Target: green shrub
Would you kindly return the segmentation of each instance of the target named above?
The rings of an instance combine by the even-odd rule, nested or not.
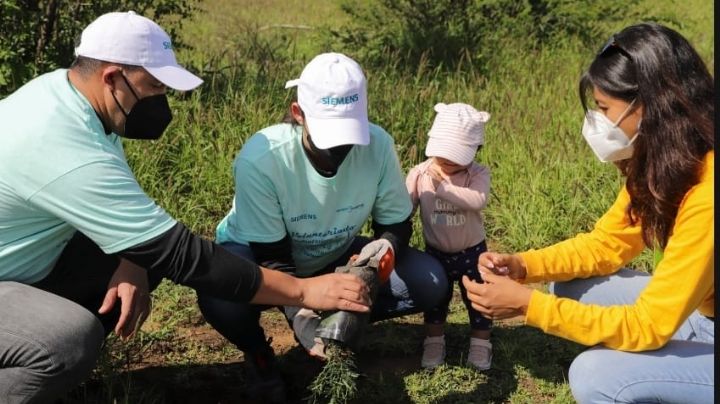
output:
[[[403,60],[402,66],[414,68],[419,65],[441,66],[452,70],[467,65],[482,69],[499,48],[513,41],[521,40],[531,48],[555,41],[576,38],[587,44],[599,43],[598,37],[607,36],[613,23],[640,16],[638,1],[608,0],[601,2],[590,0],[377,0],[369,3],[346,2],[342,6],[343,11],[349,15],[354,22],[349,26],[329,30],[336,44],[368,64],[386,65],[392,54]]]
[[[171,37],[175,38],[185,18],[189,17],[195,9],[194,0],[97,0],[84,2],[63,0],[3,0],[0,4],[0,97],[9,94],[34,76],[57,68],[69,66],[74,57],[74,48],[83,28],[99,16],[107,12],[132,10],[156,21],[160,21]],[[176,42],[176,48],[183,45]]]

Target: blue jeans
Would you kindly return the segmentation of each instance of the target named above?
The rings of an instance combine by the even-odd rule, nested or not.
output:
[[[439,262],[429,255],[414,248],[408,248],[403,258],[396,263],[396,267],[387,282],[380,286],[370,316],[371,322],[422,312],[437,305],[444,297],[448,282],[445,273]],[[264,331],[259,323],[261,311],[274,307],[226,301],[205,295],[198,294],[198,304],[203,315],[210,325],[231,342],[244,352],[256,352],[267,345]],[[372,240],[357,236],[344,255],[336,261],[328,265],[322,273],[332,272],[336,266],[345,265],[352,254],[358,253],[362,247]],[[224,247],[235,254],[254,261],[253,254],[248,246],[235,243],[224,243]]]
[[[625,352],[598,346],[593,347],[579,355],[572,363],[569,374],[569,382],[574,398],[581,403],[712,403],[714,399],[714,321],[694,312],[681,326],[670,342],[658,350],[639,352]],[[650,280],[650,274],[624,269],[613,275],[573,280],[568,282],[551,284],[551,291],[558,296],[571,298],[587,304],[610,305],[632,304]]]
[[[479,255],[487,250],[486,242],[482,241],[476,245],[456,253],[445,253],[426,245],[426,251],[440,262],[446,272],[449,282],[445,297],[441,304],[424,313],[424,321],[428,324],[445,324],[448,313],[449,304],[452,299],[454,282],[458,283],[460,288],[462,301],[467,309],[471,330],[489,330],[492,325],[492,321],[481,315],[481,313],[472,307],[471,303],[468,298],[466,290],[461,280],[463,275],[467,275],[471,279],[483,284],[477,266]]]

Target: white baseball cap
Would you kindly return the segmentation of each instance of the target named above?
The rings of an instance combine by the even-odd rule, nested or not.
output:
[[[367,110],[367,91],[366,78],[357,62],[340,53],[323,53],[312,59],[303,70],[299,79],[287,81],[285,88],[298,86],[297,95],[298,102],[305,115],[305,119],[313,142],[318,148],[325,149],[347,144],[368,145],[370,140]]]
[[[433,107],[437,114],[429,133],[429,139],[424,153],[429,157],[441,157],[460,165],[470,164],[474,159],[478,146],[484,144],[484,126],[490,117],[490,113],[483,111],[478,111],[468,104],[458,103],[447,104],[439,103]]]
[[[75,49],[75,56],[82,56],[103,61],[143,67],[150,74],[168,87],[182,91],[190,90],[200,85],[204,81],[177,64],[170,37],[160,26],[148,18],[138,15],[132,11],[126,12],[113,12],[102,15],[92,22],[82,31],[80,43]]]

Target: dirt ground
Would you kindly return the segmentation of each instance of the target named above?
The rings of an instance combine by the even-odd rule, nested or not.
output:
[[[224,404],[257,403],[262,402],[249,399],[246,394],[244,359],[241,352],[237,351],[237,358],[226,362],[203,365],[194,365],[168,366],[164,359],[163,345],[161,344],[144,355],[141,363],[137,363],[132,366],[132,381],[137,385],[148,385],[169,403],[213,403]],[[311,371],[315,374],[321,370],[320,365],[306,355],[295,341],[292,333],[284,320],[263,316],[262,324],[267,336],[272,336],[272,346],[284,366],[283,373],[286,377],[300,369],[300,374],[306,374]],[[206,325],[200,325],[184,329],[182,334],[207,347],[219,349],[229,344],[218,332]],[[301,402],[298,397],[292,397],[293,401]]]
[[[239,404],[262,403],[248,398],[243,354],[204,321],[199,312],[194,312],[180,325],[176,325],[172,336],[158,338],[134,348],[125,348],[121,345],[111,346],[108,350],[116,353],[124,349],[131,353],[113,363],[112,380],[99,376],[86,383],[83,391],[73,394],[77,401],[69,400],[67,404],[108,403]],[[372,386],[385,383],[395,384],[402,389],[403,376],[420,370],[421,345],[424,334],[421,313],[366,326],[362,341],[356,353],[356,362],[361,378],[360,387],[365,380]],[[308,387],[322,369],[322,362],[309,356],[296,341],[283,315],[274,309],[263,313],[261,323],[279,360],[281,371],[288,387],[288,403],[306,403],[310,393]],[[467,331],[466,324],[449,325],[448,332],[464,336]],[[510,319],[496,323],[497,327],[522,323],[522,319]],[[454,348],[452,342],[447,343],[449,352]],[[361,397],[355,402],[364,403]],[[117,397],[128,399],[118,401]]]
[[[127,397],[154,402],[161,396],[165,403],[191,404],[246,404],[263,402],[250,399],[246,393],[244,360],[241,352],[233,353],[234,359],[206,364],[195,364],[190,358],[187,364],[169,365],[165,356],[177,347],[172,341],[157,341],[150,345],[139,360],[134,360],[126,365],[131,371],[120,374],[118,378],[130,380],[131,385],[121,387],[132,392]],[[307,388],[321,370],[323,365],[319,360],[312,358],[299,346],[283,317],[262,315],[261,323],[267,335],[272,337],[271,344],[281,364],[281,370],[289,390],[288,403],[304,403],[310,394]],[[420,362],[420,324],[399,325],[412,328],[419,338],[413,338],[409,345],[396,355],[383,352],[376,355],[372,352],[376,347],[364,346],[357,356],[358,369],[361,374],[372,377],[380,372],[384,374],[417,370]],[[183,339],[188,338],[209,349],[227,349],[229,344],[220,334],[206,324],[185,326],[180,333]],[[365,334],[384,333],[383,328],[373,330],[374,326],[370,326]],[[103,388],[102,381],[95,381],[95,386],[89,385],[90,390]]]

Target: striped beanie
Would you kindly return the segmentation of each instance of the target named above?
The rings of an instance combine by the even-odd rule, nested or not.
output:
[[[429,139],[424,153],[429,157],[441,157],[460,165],[468,165],[473,161],[477,150],[477,146],[484,144],[484,126],[490,117],[490,113],[483,111],[478,111],[470,105],[461,103],[454,103],[450,104],[438,103],[434,108],[437,114],[429,133]]]

